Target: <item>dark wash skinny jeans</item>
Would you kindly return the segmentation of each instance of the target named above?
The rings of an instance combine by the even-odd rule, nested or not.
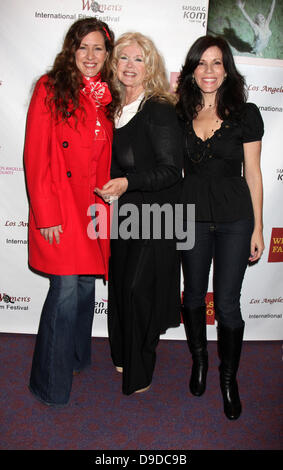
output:
[[[50,275],[50,287],[42,311],[34,353],[29,388],[37,398],[47,404],[64,405],[68,403],[72,385],[73,371],[79,371],[91,364],[91,335],[94,312],[95,294],[95,277],[90,275],[85,276],[79,275]]]
[[[240,299],[242,283],[247,266],[250,253],[250,244],[254,223],[250,218],[233,222],[225,223],[196,222],[195,229],[195,246],[190,250],[182,251],[182,264],[184,280],[184,307],[190,309],[194,309],[205,305],[205,298],[208,287],[210,267],[213,259],[213,280],[214,304],[217,321],[227,327],[233,329],[243,326],[243,321],[240,306]]]

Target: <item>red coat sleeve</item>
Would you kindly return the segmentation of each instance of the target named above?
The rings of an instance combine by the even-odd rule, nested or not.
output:
[[[62,218],[57,191],[52,170],[51,134],[52,130],[52,118],[51,113],[45,104],[46,90],[44,83],[47,77],[42,77],[37,83],[29,107],[27,118],[24,157],[24,161],[26,177],[31,209],[33,213],[37,228],[41,228],[54,226],[62,224]]]

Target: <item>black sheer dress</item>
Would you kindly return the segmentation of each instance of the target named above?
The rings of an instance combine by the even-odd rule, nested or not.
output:
[[[115,204],[113,220],[116,220],[116,236],[112,230],[109,284],[108,326],[112,358],[115,365],[123,368],[123,393],[128,395],[151,384],[155,364],[156,350],[160,334],[170,327],[178,326],[180,322],[180,262],[175,239],[166,240],[162,234],[160,239],[142,238],[143,227],[142,210],[144,204],[160,204],[169,203],[173,205],[178,202],[180,191],[182,158],[180,142],[181,132],[173,106],[167,103],[148,100],[126,126],[115,130],[114,137],[111,173],[111,178],[127,176],[129,185],[128,189]],[[125,235],[125,226],[131,236]],[[128,208],[129,212],[121,213]]]

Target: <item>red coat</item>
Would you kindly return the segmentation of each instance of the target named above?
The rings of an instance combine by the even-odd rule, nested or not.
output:
[[[109,236],[105,239],[88,237],[88,229],[92,223],[89,213],[89,206],[98,202],[104,207],[108,225],[109,221],[109,205],[93,193],[94,187],[102,187],[110,178],[111,151],[113,131],[111,122],[107,119],[102,109],[97,110],[88,97],[81,95],[80,99],[86,112],[86,118],[83,122],[81,113],[77,112],[78,122],[75,128],[75,118],[71,115],[66,123],[56,123],[45,103],[46,93],[46,75],[38,81],[32,97],[28,113],[24,157],[27,185],[30,201],[29,228],[29,265],[35,269],[46,273],[59,275],[74,274],[101,274],[108,278]],[[63,231],[58,245],[54,239],[52,246],[43,237],[38,229],[62,224]],[[95,142],[94,133],[97,115],[105,131],[106,140]]]

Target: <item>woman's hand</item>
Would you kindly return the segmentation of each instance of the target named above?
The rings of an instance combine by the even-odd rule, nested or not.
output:
[[[252,235],[251,240],[251,246],[250,250],[251,256],[249,257],[249,261],[254,262],[260,259],[265,248],[264,243],[263,237],[262,230],[257,230],[255,229]]]
[[[57,244],[59,244],[60,240],[60,233],[63,233],[62,227],[61,225],[57,225],[59,226],[55,226],[46,228],[41,228],[40,231],[41,234],[45,239],[47,242],[48,240],[51,245],[53,242],[53,236],[55,239]]]
[[[96,193],[101,197],[102,197],[105,202],[110,203],[112,202],[119,197],[127,190],[128,186],[128,182],[127,178],[123,177],[112,179],[111,179],[104,185],[102,189],[98,188],[95,188],[95,193]]]

